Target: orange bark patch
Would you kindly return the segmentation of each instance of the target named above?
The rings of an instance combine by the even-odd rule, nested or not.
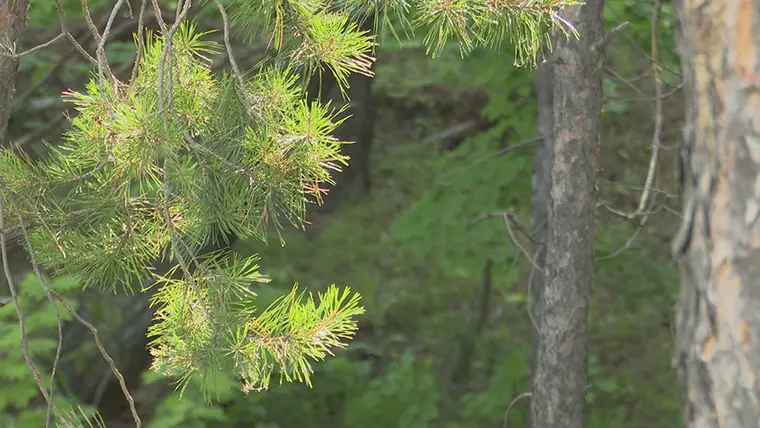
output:
[[[760,80],[759,76],[755,73],[756,63],[756,53],[755,42],[753,38],[753,29],[754,17],[752,0],[741,0],[740,4],[737,11],[737,23],[734,36],[736,52],[734,58],[733,65],[736,72],[744,81],[748,85],[756,85]]]
[[[731,347],[733,342],[739,338],[737,336],[740,332],[740,326],[742,309],[741,292],[743,284],[740,277],[734,274],[732,267],[726,258],[715,269],[714,285],[715,283],[715,295],[716,313],[718,328],[718,339],[721,347]]]
[[[740,320],[739,331],[739,336],[741,341],[744,345],[748,345],[748,344],[750,337],[750,331],[748,323],[746,321],[742,320],[741,322]]]
[[[712,336],[704,341],[701,356],[702,361],[709,361],[712,357],[714,353],[715,349],[716,340]]]

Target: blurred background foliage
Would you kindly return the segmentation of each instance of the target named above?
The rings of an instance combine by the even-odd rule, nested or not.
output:
[[[307,232],[285,232],[286,246],[237,241],[233,247],[238,253],[262,255],[262,270],[274,280],[258,289],[261,306],[288,292],[295,281],[314,290],[333,282],[361,292],[366,309],[357,338],[338,357],[316,365],[312,389],[300,384],[273,385],[268,392],[243,395],[231,379],[214,379],[215,400],[208,404],[193,386],[182,395],[171,394],[173,386],[153,373],[145,371],[136,398],[149,427],[224,427],[287,428],[291,427],[448,428],[501,427],[509,402],[528,389],[526,370],[531,337],[531,323],[525,300],[530,264],[511,241],[502,216],[489,214],[509,210],[516,221],[529,222],[533,144],[536,136],[535,70],[513,67],[509,49],[499,52],[477,50],[463,60],[457,46],[447,46],[436,60],[425,57],[421,36],[402,43],[383,33],[372,88],[375,121],[371,157],[372,190],[342,202],[337,210],[311,212]],[[677,74],[662,74],[672,93],[665,101],[665,152],[657,180],[668,208],[653,215],[640,234],[635,225],[600,209],[596,242],[597,265],[592,300],[587,428],[671,427],[680,425],[681,388],[672,364],[671,318],[679,276],[669,257],[669,238],[678,222],[673,149],[679,141],[682,110]],[[653,104],[642,97],[653,89],[650,61],[652,1],[608,0],[605,15],[610,28],[627,19],[632,26],[610,45],[607,66],[599,198],[621,209],[635,208],[648,163]],[[62,130],[51,126],[65,107],[58,107],[60,90],[83,85],[90,66],[72,54],[43,49],[21,61],[23,83],[17,87],[16,98],[28,114],[12,118],[11,131],[32,154],[39,139],[55,140]],[[46,412],[17,347],[18,327],[11,304],[0,310],[0,427],[42,427]],[[25,296],[30,347],[40,362],[50,363],[55,355],[55,316],[32,275],[20,285]],[[119,325],[108,308],[114,298],[84,292],[67,276],[50,282],[61,293],[72,297],[73,306],[88,300],[88,318],[103,330]],[[664,3],[659,30],[661,62],[672,71],[680,69],[673,39],[675,25],[671,2]],[[55,2],[32,2],[29,33],[57,33]],[[108,56],[114,66],[130,64],[134,56],[130,35],[109,45]],[[526,426],[527,400],[516,403],[509,416],[510,426]],[[81,408],[84,416],[95,410],[62,391],[60,408]],[[78,0],[62,1],[71,20],[82,18]],[[102,16],[109,1],[89,0],[92,15]],[[221,24],[201,12],[195,19],[212,28]],[[97,350],[85,343],[68,357]]]

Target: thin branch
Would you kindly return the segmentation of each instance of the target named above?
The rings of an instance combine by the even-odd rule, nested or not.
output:
[[[94,337],[96,345],[104,359],[108,362],[112,372],[119,382],[123,393],[129,404],[131,415],[135,423],[136,428],[141,428],[141,420],[136,410],[134,400],[127,388],[124,378],[115,365],[114,361],[105,349],[100,339],[99,333],[95,327],[84,319],[64,300],[62,296],[55,291],[51,290],[51,291],[55,297],[74,318],[81,324],[90,330]]]
[[[229,61],[241,93],[240,95],[250,115],[253,114],[254,111],[246,95],[246,86],[241,72],[234,57],[229,37],[229,23],[227,14],[224,7],[219,0],[214,0],[222,17],[223,25],[223,32],[224,42],[228,58]]]
[[[662,5],[660,0],[655,0],[652,14],[651,31],[652,44],[651,47],[651,57],[655,59],[651,64],[655,85],[655,107],[654,116],[655,124],[651,143],[652,151],[644,186],[636,211],[630,213],[626,213],[612,208],[604,204],[609,211],[626,218],[631,219],[644,216],[639,225],[640,229],[646,221],[649,213],[645,212],[650,195],[653,193],[653,186],[659,157],[659,153],[661,146],[661,136],[663,124],[663,87],[660,72],[661,67],[657,60],[659,58],[658,37],[658,33],[661,9]],[[633,85],[629,85],[639,92],[646,98],[646,95]],[[624,81],[622,77],[618,76],[613,70],[607,70],[619,78]],[[601,259],[602,260],[609,258],[620,253],[617,252],[612,255]],[[637,231],[632,238],[638,235],[638,228]],[[654,194],[651,199],[654,203]],[[654,206],[651,204],[649,210]],[[625,246],[626,249],[630,243]]]
[[[168,182],[164,182],[162,190],[164,203],[162,209],[163,216],[168,230],[172,248],[174,255],[178,261],[185,280],[193,290],[200,303],[201,308],[208,320],[212,329],[215,333],[217,330],[210,313],[207,304],[204,300],[195,286],[195,280],[191,273],[187,262],[182,254],[180,247],[180,243],[172,220],[169,211],[169,195]],[[193,261],[198,265],[197,259],[193,256]]]
[[[91,16],[89,9],[88,0],[80,0],[80,5],[86,22],[92,36],[96,43],[100,43],[101,37],[96,25],[94,23]]]
[[[629,238],[624,245],[619,248],[611,253],[605,256],[593,259],[596,261],[602,261],[611,259],[619,255],[630,248],[631,245],[638,236],[644,227],[645,221],[639,222],[639,224],[633,234]],[[646,219],[649,217],[645,217],[642,219]]]
[[[655,0],[652,14],[651,33],[652,42],[651,49],[652,57],[656,61],[652,63],[652,70],[654,75],[655,87],[655,127],[652,139],[652,153],[644,189],[637,211],[643,210],[646,204],[654,179],[654,172],[657,165],[660,146],[660,138],[662,130],[663,117],[662,94],[662,81],[660,75],[659,67],[656,62],[659,58],[658,39],[658,32],[660,13],[662,5],[660,0]]]
[[[8,57],[14,59],[18,59],[24,56],[45,48],[52,45],[60,40],[65,37],[65,33],[61,33],[52,39],[46,42],[24,51],[20,53],[15,53],[15,44],[10,46],[5,46],[8,51],[7,53],[0,53],[0,55]]]
[[[55,0],[58,13],[58,18],[60,27],[62,32],[70,42],[75,48],[81,54],[94,66],[98,66],[97,60],[90,55],[79,43],[71,34],[68,30],[65,20],[65,13],[62,5],[61,0]]]
[[[31,239],[26,222],[20,210],[16,206],[15,209],[20,228],[24,237],[34,272],[43,289],[44,293],[54,310],[56,316],[57,324],[58,342],[55,356],[51,371],[50,390],[51,402],[54,394],[54,383],[56,371],[60,360],[63,340],[62,325],[62,319],[60,313],[53,296],[52,292],[44,278],[41,270],[36,258],[36,253],[33,248]],[[51,407],[48,405],[46,419],[46,427],[49,427]]]
[[[623,252],[630,248],[630,247],[634,241],[638,236],[643,229],[645,225],[648,220],[650,214],[657,211],[651,211],[655,203],[657,194],[654,194],[651,199],[650,205],[643,216],[638,224],[636,229],[623,246],[614,251],[610,254],[602,257],[594,258],[595,261],[602,261],[611,259],[617,256]],[[606,208],[617,214],[620,214],[612,210],[611,206]],[[660,206],[662,207],[666,205]]]
[[[540,245],[544,245],[546,243],[535,239],[533,235],[525,230],[525,226],[514,214],[510,209],[506,211],[497,211],[480,214],[472,219],[471,222],[473,224],[477,223],[483,220],[488,217],[494,216],[498,216],[500,217],[506,215],[510,218],[517,228],[519,232],[532,242]]]
[[[492,158],[502,155],[545,138],[545,136],[540,136],[521,141],[503,148],[493,153],[484,156],[478,159],[466,168],[464,170],[451,174],[451,176],[440,180],[439,183],[442,185],[450,185],[454,184],[454,181],[446,181],[450,177],[465,173],[474,168],[481,163]]]
[[[34,272],[43,289],[44,293],[54,310],[56,316],[58,340],[54,360],[51,371],[50,388],[50,397],[52,402],[54,394],[55,376],[59,361],[60,361],[63,338],[62,327],[62,319],[58,308],[52,295],[51,290],[47,285],[43,277],[39,266],[36,260],[36,255],[33,249],[31,240],[26,223],[19,209],[15,208],[20,227],[24,236],[27,246]],[[46,427],[50,427],[51,407],[52,406],[48,405],[46,417]]]
[[[162,16],[160,5],[159,5],[157,0],[151,0],[152,6],[158,22],[160,30],[164,33],[166,33],[167,29],[167,25]]]
[[[536,270],[544,274],[544,270],[536,264],[534,260],[531,256],[518,240],[511,228],[510,223],[510,216],[507,212],[503,213],[503,217],[506,229],[509,235],[513,242],[524,254]]]
[[[603,38],[591,47],[592,52],[604,51],[609,43],[621,33],[627,29],[630,25],[630,22],[626,21],[621,23],[617,26],[604,34]]]
[[[619,102],[627,103],[628,102],[654,102],[658,100],[663,100],[671,96],[682,89],[683,89],[683,81],[676,85],[672,89],[658,97],[651,97],[646,95],[633,84],[634,78],[627,78],[622,76],[609,68],[605,68],[604,71],[605,71],[624,83],[642,96],[641,98],[630,98],[618,99]],[[647,72],[648,76],[652,72]]]
[[[114,375],[118,379],[125,397],[129,404],[131,412],[137,428],[141,428],[141,421],[136,411],[133,398],[127,388],[123,377],[115,365],[114,361],[105,350],[100,339],[97,329],[80,317],[78,313],[72,308],[68,304],[56,291],[51,289],[47,284],[36,258],[36,253],[33,247],[30,235],[24,219],[17,207],[16,211],[18,218],[21,231],[25,239],[31,263],[38,280],[54,308],[60,323],[60,316],[57,307],[53,298],[59,301],[70,314],[93,333],[97,346],[104,358],[109,364]],[[6,270],[6,276],[10,284],[13,281],[8,268],[6,243],[4,227],[4,207],[3,192],[0,188],[0,226],[3,255],[3,260]],[[56,416],[63,422],[64,426],[68,427],[68,424],[62,420],[58,411],[50,398],[48,402]],[[60,351],[58,350],[53,368],[53,372],[55,372]],[[59,349],[62,333],[59,326]],[[22,329],[22,348],[25,340],[23,330]],[[43,388],[43,394],[48,398]],[[38,371],[35,377],[39,377]]]
[[[173,87],[172,64],[172,39],[179,26],[189,10],[191,5],[191,1],[187,1],[183,9],[178,18],[168,30],[165,23],[160,15],[160,9],[156,10],[157,18],[161,26],[165,42],[159,62],[158,79],[158,87],[157,87],[159,106],[158,111],[162,112],[166,107],[173,108],[173,96],[172,92]],[[164,77],[167,67],[167,60],[168,62],[169,75],[167,81],[167,104],[164,106]],[[155,9],[157,6],[156,0],[153,0]]]
[[[502,427],[504,428],[508,428],[508,420],[509,414],[512,408],[516,403],[522,399],[527,398],[529,398],[533,395],[529,392],[526,392],[519,395],[512,400],[509,404],[505,412],[503,419],[503,423]]]
[[[682,74],[667,67],[666,67],[657,60],[645,52],[633,39],[629,34],[625,33],[624,32],[624,36],[629,42],[637,51],[644,56],[653,64],[658,66],[664,70],[680,78],[684,78]],[[605,1],[605,7],[610,10],[617,21],[622,22],[619,16],[612,6],[609,1]]]
[[[29,351],[28,342],[25,329],[25,318],[18,299],[18,295],[12,273],[11,273],[8,260],[8,252],[5,225],[5,191],[0,187],[0,252],[2,256],[4,271],[19,322],[20,339],[22,352],[27,365],[30,370],[35,381],[46,402],[58,420],[67,428],[70,426],[63,418],[54,403],[51,396],[43,384],[40,372],[32,360]]]
[[[131,75],[130,81],[130,85],[133,85],[136,79],[137,74],[144,52],[144,17],[146,9],[147,4],[147,0],[141,0],[141,4],[139,13],[138,17],[137,32],[137,41],[138,43],[136,55]]]
[[[98,82],[100,91],[104,102],[111,117],[114,117],[114,113],[105,90],[104,81],[106,76],[111,82],[115,89],[118,82],[112,72],[105,56],[105,45],[112,26],[119,11],[124,4],[125,0],[118,0],[118,1],[112,10],[102,35],[98,41],[98,45],[96,50],[96,54],[98,65]],[[105,75],[107,71],[107,76]]]

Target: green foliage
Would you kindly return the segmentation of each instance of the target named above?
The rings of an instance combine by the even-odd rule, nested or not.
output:
[[[30,375],[22,353],[19,335],[19,326],[14,305],[9,303],[0,308],[0,396],[0,426],[12,428],[17,427],[45,426],[46,407],[35,402],[39,392],[36,382]],[[43,289],[35,275],[31,273],[17,284],[20,305],[25,315],[25,328],[30,354],[40,368],[43,384],[50,385],[50,371],[41,369],[49,366],[54,359],[57,345],[56,334],[50,334],[57,330],[58,320],[56,313],[44,294]],[[62,276],[50,281],[46,284],[53,290],[63,295],[70,295],[79,288],[72,277]],[[58,408],[63,409],[78,405],[76,401],[57,390],[53,398]],[[71,320],[71,315],[59,306],[61,321]],[[73,419],[81,421],[82,417],[90,416],[91,410],[87,408],[85,415],[75,414]],[[74,308],[78,306],[76,300],[67,299],[67,303]]]
[[[386,28],[398,39],[397,26],[409,37],[418,29],[426,33],[423,39],[427,54],[437,57],[450,42],[455,42],[463,56],[482,46],[499,50],[508,43],[514,48],[515,65],[535,65],[551,30],[557,28],[566,36],[580,37],[570,23],[558,18],[557,11],[565,6],[583,4],[574,0],[541,0],[530,2],[503,0],[486,2],[467,0],[409,0],[387,1],[365,0],[340,0],[326,3],[316,0],[279,0],[263,2],[240,1],[234,20],[248,37],[267,36],[275,49],[290,48],[295,59],[305,60],[307,65],[324,64],[333,72],[342,88],[346,84],[345,75],[340,70],[369,74],[369,62],[364,60],[332,66],[335,60],[349,55],[359,59],[366,46],[356,25],[346,21],[348,16],[370,17],[375,20],[375,27],[378,32]]]
[[[152,301],[160,308],[151,334],[156,369],[185,381],[198,372],[203,378],[219,367],[220,360],[243,380],[245,389],[266,388],[273,367],[281,369],[285,379],[309,382],[310,360],[321,359],[355,332],[355,316],[363,312],[357,297],[333,288],[319,296],[319,303],[294,292],[254,318],[252,285],[263,280],[253,258],[221,260],[216,254],[198,260],[194,253],[223,234],[265,238],[268,222],[280,226],[280,217],[300,226],[309,194],[319,201],[322,182],[332,183],[330,175],[346,157],[339,155],[340,142],[330,136],[338,124],[328,107],[304,101],[289,68],[270,67],[249,80],[244,89],[232,75],[213,76],[208,67],[208,56],[218,51],[215,44],[202,38],[192,25],[183,23],[175,33],[170,54],[165,39],[148,33],[136,80],[127,85],[107,83],[93,76],[83,93],[66,94],[77,110],[63,146],[52,149],[52,155],[37,163],[8,151],[2,152],[3,197],[10,213],[17,212],[35,227],[30,230],[33,251],[44,266],[74,277],[81,285],[130,290],[131,284],[153,275],[150,269],[155,259],[172,255],[178,262],[168,277],[154,276],[160,289]],[[168,55],[172,62],[172,76],[162,70]],[[258,99],[256,111],[246,107]],[[169,278],[176,271],[181,279]]]
[[[410,353],[405,353],[395,360],[387,369],[384,375],[371,381],[364,394],[348,401],[346,405],[344,427],[367,426],[381,426],[405,428],[414,428],[428,426],[438,417],[438,402],[440,398],[440,388],[435,378],[430,372],[431,364],[430,360],[418,360]]]
[[[504,219],[500,212],[523,208],[529,197],[531,167],[529,158],[508,152],[511,145],[517,146],[534,134],[533,103],[524,104],[507,101],[515,96],[505,92],[517,88],[517,97],[527,97],[523,90],[530,88],[533,79],[520,69],[495,72],[502,61],[498,55],[480,51],[465,68],[468,78],[475,83],[487,84],[493,95],[482,113],[496,123],[494,127],[464,142],[451,152],[440,154],[432,185],[394,221],[391,233],[401,249],[427,263],[437,263],[439,268],[450,275],[476,279],[486,258],[502,263],[514,254],[514,247],[505,231]],[[505,141],[504,135],[510,135],[509,141]]]
[[[527,389],[527,374],[525,368],[525,363],[529,357],[529,348],[526,346],[509,353],[498,366],[488,381],[487,388],[477,392],[466,394],[463,399],[463,405],[462,420],[467,421],[479,421],[478,426],[495,425],[502,422],[505,416],[505,412],[511,401]],[[526,400],[520,404],[516,403],[509,415],[509,424],[516,426],[526,426],[527,420],[527,413],[526,409],[528,401]],[[451,427],[458,426],[469,426],[465,422]]]
[[[209,406],[206,393],[213,393],[216,402],[221,403],[229,402],[235,395],[234,390],[235,381],[227,374],[217,374],[211,378],[203,379],[195,378],[188,382],[193,386],[186,389],[181,396],[176,394],[170,395],[157,406],[156,415],[149,423],[148,428],[168,428],[217,426],[228,421],[227,413],[220,406]],[[150,385],[161,381],[162,377],[153,372],[148,372],[145,377],[145,382]]]

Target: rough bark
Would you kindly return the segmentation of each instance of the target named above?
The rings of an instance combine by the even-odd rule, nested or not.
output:
[[[677,3],[681,31],[679,44],[684,74],[686,98],[686,124],[681,155],[684,201],[684,221],[672,248],[681,261],[681,296],[676,312],[676,359],[684,379],[686,394],[684,421],[687,427],[757,427],[760,420],[759,384],[760,366],[760,285],[756,282],[760,275],[760,142],[760,94],[757,87],[760,82],[760,3],[747,0],[681,0]]]
[[[602,74],[604,58],[601,43],[604,34],[602,8],[603,0],[587,0],[583,6],[568,7],[563,12],[563,18],[572,23],[582,36],[580,40],[558,37],[556,47],[558,56],[554,68],[553,114],[553,153],[549,199],[547,207],[548,231],[546,238],[545,284],[536,308],[540,335],[535,362],[531,405],[533,426],[539,428],[581,428],[582,424],[587,377],[586,368],[587,322],[593,262],[595,207],[595,186],[598,158],[602,100]]]
[[[554,88],[553,79],[554,72],[552,64],[544,63],[538,66],[536,82],[537,106],[537,133],[541,138],[536,143],[534,152],[532,184],[531,232],[533,237],[532,248],[533,258],[537,266],[541,267],[545,266],[546,254],[545,245],[547,233],[548,219],[547,213],[551,175],[553,135],[553,92]],[[530,277],[530,296],[533,306],[540,300],[544,284],[545,276],[534,268]],[[540,336],[537,329],[539,320],[533,317],[534,327],[531,350],[529,371],[532,377],[535,366],[535,360]]]
[[[0,0],[0,39],[15,45],[17,50],[21,52],[21,45],[27,25],[27,14],[29,6],[29,0]],[[10,140],[8,136],[8,127],[12,106],[12,98],[19,64],[19,60],[11,57],[0,55],[0,147],[5,148],[10,146]],[[27,261],[27,256],[25,252],[20,250],[14,245],[15,251],[9,251],[9,263],[14,279],[19,282],[31,269]],[[4,274],[0,279],[0,289],[4,295],[7,291],[7,282]],[[24,267],[19,269],[19,265]]]
[[[554,74],[553,65],[548,63],[539,64],[536,79],[537,119],[537,133],[541,138],[536,143],[534,151],[532,182],[531,233],[533,238],[532,247],[533,260],[539,268],[545,266],[546,256],[546,240],[548,224],[548,216],[547,212],[551,178],[551,168],[553,157],[553,92],[554,88],[553,79]],[[540,336],[539,327],[539,320],[535,315],[535,310],[543,292],[545,276],[533,266],[529,279],[529,296],[531,300],[533,331],[528,366],[528,379],[533,379],[535,371]]]
[[[27,25],[27,19],[29,4],[29,0],[0,0],[0,39],[13,45],[19,51]],[[8,121],[10,116],[13,91],[19,64],[19,60],[6,56],[0,56],[0,146],[7,147],[8,143],[7,138]]]

